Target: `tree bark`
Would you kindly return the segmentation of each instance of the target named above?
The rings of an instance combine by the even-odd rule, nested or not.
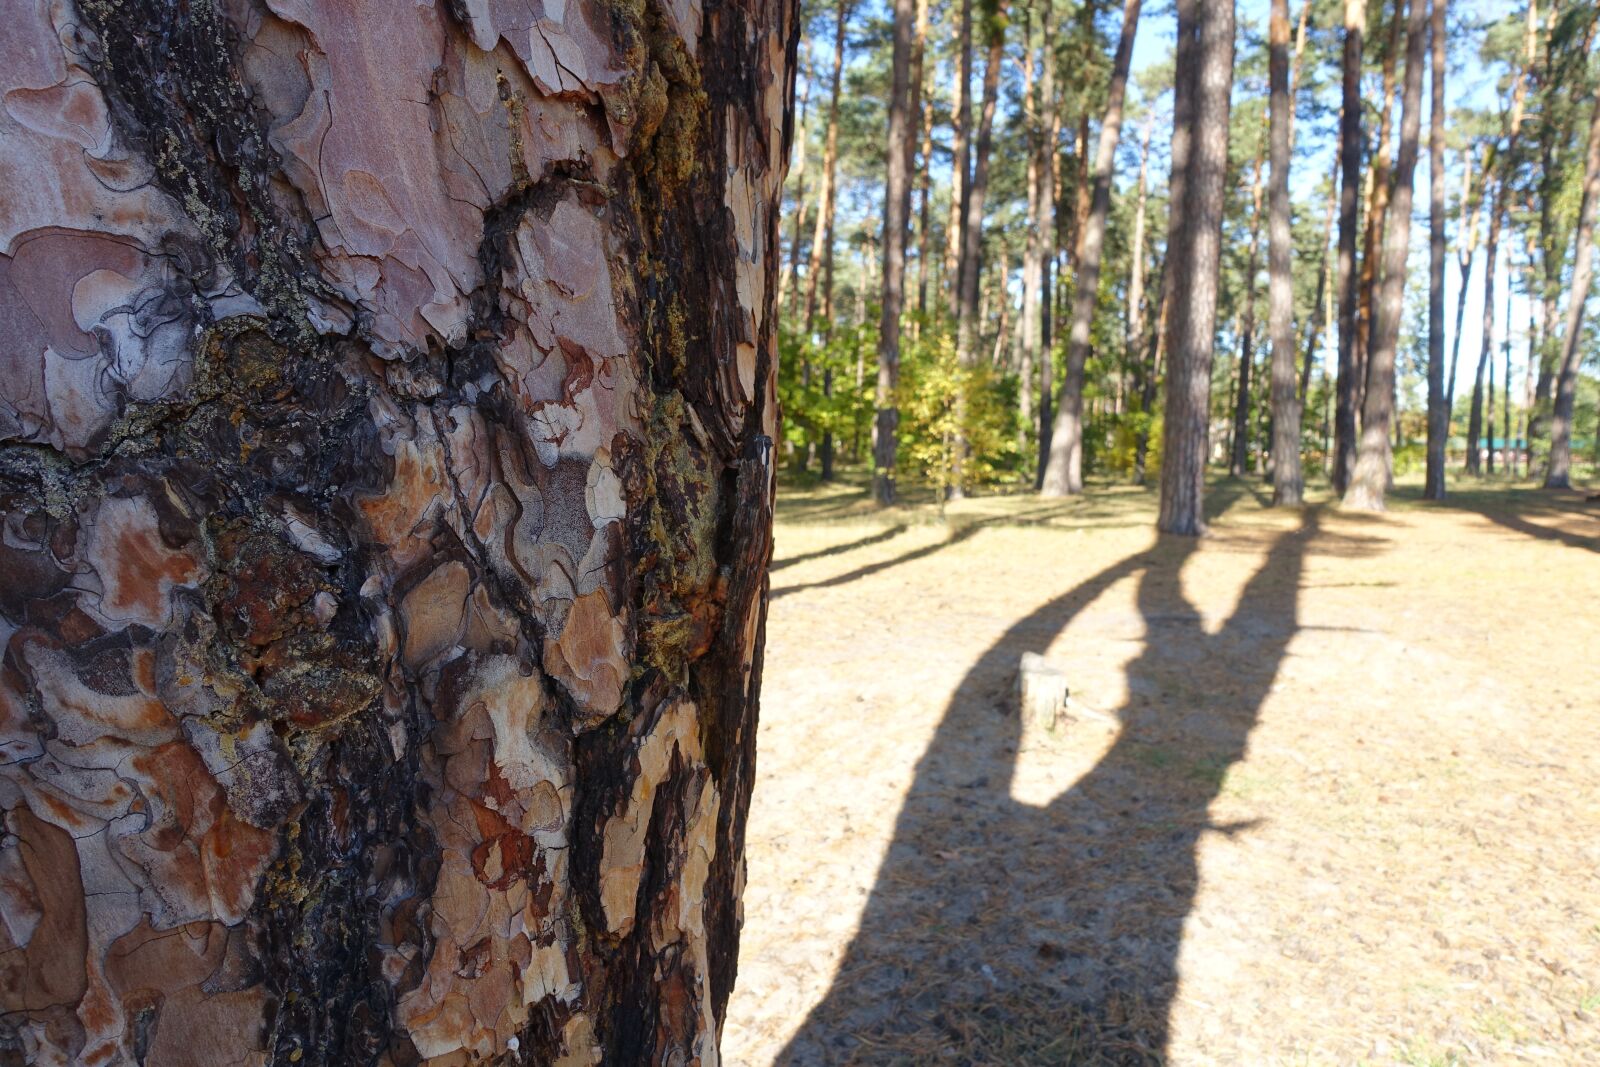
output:
[[[1270,28],[1270,149],[1271,163],[1269,255],[1269,328],[1272,346],[1271,395],[1272,418],[1273,502],[1275,506],[1295,506],[1301,502],[1303,487],[1299,453],[1301,420],[1293,330],[1292,236],[1290,219],[1289,178],[1293,105],[1289,87],[1289,25],[1287,0],[1273,0]]]
[[[1597,94],[1588,137],[1576,248],[1551,427],[1551,447],[1544,485],[1551,489],[1570,488],[1571,441],[1584,309],[1592,282],[1595,226],[1600,209],[1600,94]]]
[[[1233,3],[1178,0],[1177,97],[1173,142],[1172,217],[1169,234],[1169,267],[1184,284],[1174,285],[1166,385],[1166,433],[1158,526],[1163,532],[1195,536],[1204,533],[1204,470],[1208,449],[1209,399],[1217,304],[1233,66],[1235,17]]]
[[[1393,468],[1390,438],[1395,416],[1395,367],[1402,319],[1416,166],[1419,150],[1423,76],[1426,59],[1428,17],[1427,0],[1408,0],[1407,41],[1400,136],[1390,220],[1385,224],[1380,296],[1375,307],[1375,323],[1368,358],[1368,378],[1363,408],[1357,466],[1344,498],[1345,506],[1370,511],[1382,511]]]
[[[926,62],[926,46],[931,0],[919,0],[913,56],[913,80],[917,94],[917,107],[922,133],[919,156],[921,161],[915,180],[919,190],[919,223],[917,276],[918,298],[917,309],[920,317],[927,314],[927,280],[931,251],[931,181],[934,109],[930,102],[931,92],[928,83],[929,66]]]
[[[970,92],[973,60],[972,39],[972,0],[960,0],[957,31],[959,60],[956,65],[952,109],[952,156],[951,199],[947,224],[947,244],[945,256],[945,269],[952,319],[959,320],[962,295],[961,276],[964,260],[963,248],[965,209],[971,166],[970,136],[971,116]]]
[[[1356,453],[1356,345],[1358,333],[1359,279],[1356,268],[1359,221],[1358,214],[1363,152],[1361,77],[1366,0],[1345,0],[1343,54],[1343,105],[1341,113],[1339,158],[1341,171],[1338,257],[1339,339],[1333,454],[1330,475],[1335,493],[1343,494],[1353,471]]]
[[[1089,353],[1107,219],[1109,215],[1116,148],[1119,140],[1129,71],[1141,5],[1140,0],[1125,0],[1123,23],[1107,90],[1107,100],[1095,155],[1089,211],[1081,232],[1067,347],[1067,363],[1058,404],[1048,460],[1040,495],[1053,498],[1078,493],[1083,490],[1083,394],[1085,369]]]
[[[1358,419],[1363,409],[1368,379],[1368,356],[1372,347],[1376,316],[1375,307],[1382,278],[1384,237],[1393,187],[1393,107],[1398,75],[1398,57],[1401,38],[1400,28],[1405,21],[1406,0],[1394,0],[1381,67],[1382,98],[1376,156],[1368,176],[1366,227],[1361,264],[1359,305],[1354,362],[1355,382],[1354,410]]]
[[[0,379],[0,507],[5,508],[3,878],[6,1059],[85,1064],[714,1063],[737,954],[745,818],[753,774],[773,482],[779,228],[799,20],[795,4],[765,0],[669,22],[630,6],[582,4],[539,31],[564,61],[528,49],[527,24],[448,6],[180,5],[133,0],[10,10],[2,87],[50,90],[89,124],[7,128],[4,169],[47,194],[8,189],[0,303],[11,363]]]
[[[1430,280],[1428,350],[1428,415],[1424,499],[1443,500],[1446,494],[1445,461],[1450,419],[1449,402],[1446,391],[1445,348],[1446,199],[1444,167],[1447,0],[1431,0],[1430,207]]]
[[[895,395],[898,385],[900,334],[910,203],[912,159],[912,110],[910,69],[915,17],[915,0],[895,0],[891,92],[888,121],[880,320],[874,449],[874,498],[881,507],[894,504],[898,411]]]

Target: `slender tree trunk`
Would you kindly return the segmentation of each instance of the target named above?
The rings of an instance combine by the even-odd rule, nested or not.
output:
[[[1171,364],[1166,378],[1166,432],[1162,470],[1159,527],[1163,532],[1195,536],[1204,533],[1204,470],[1208,448],[1209,400],[1220,268],[1221,235],[1227,167],[1230,99],[1233,77],[1235,18],[1233,2],[1178,0],[1178,36],[1172,191],[1174,199],[1169,240],[1169,267],[1184,284],[1175,287],[1169,346]]]
[[[1053,0],[1036,1],[1029,9],[1024,46],[1023,79],[1024,122],[1027,141],[1026,186],[1028,231],[1025,237],[1022,280],[1021,349],[1018,362],[1018,410],[1017,443],[1019,455],[1027,456],[1028,439],[1034,416],[1033,376],[1039,352],[1043,310],[1040,300],[1043,235],[1039,232],[1043,213],[1045,163],[1044,158],[1044,136],[1036,70],[1050,62],[1042,50],[1035,52],[1035,9],[1047,20]]]
[[[798,105],[798,117],[795,127],[795,144],[790,175],[793,180],[795,193],[795,206],[792,222],[789,259],[780,269],[778,300],[780,308],[787,304],[790,316],[797,312],[798,288],[797,277],[801,255],[801,237],[806,217],[805,178],[807,155],[807,116],[812,77],[812,41],[807,37],[800,83],[801,87]]]
[[[993,124],[998,101],[1000,75],[1004,57],[1004,10],[1003,5],[986,26],[989,36],[978,128],[973,150],[973,162],[970,186],[966,193],[962,227],[961,296],[958,312],[958,356],[963,365],[970,365],[981,336],[981,325],[978,317],[983,237],[983,217],[986,203],[993,135]]]
[[[830,95],[824,153],[822,181],[818,196],[818,207],[807,275],[804,305],[803,328],[808,334],[816,329],[816,316],[819,279],[825,279],[827,292],[823,302],[831,319],[831,299],[839,124],[841,91],[850,4],[845,0],[836,2],[836,28],[830,85]]]
[[[1362,257],[1355,358],[1355,410],[1358,421],[1363,411],[1369,375],[1368,359],[1373,343],[1376,303],[1382,280],[1384,238],[1392,192],[1393,138],[1393,114],[1402,26],[1405,22],[1406,0],[1394,0],[1382,62],[1381,84],[1382,99],[1376,156],[1368,178],[1366,225]]]
[[[982,331],[979,303],[983,244],[983,221],[989,176],[994,116],[997,108],[1001,68],[1003,63],[1006,9],[1003,0],[988,21],[988,49],[978,130],[974,150],[972,180],[967,195],[962,237],[961,294],[957,331],[957,360],[962,369],[975,366]],[[951,498],[961,498],[966,490],[965,461],[970,448],[965,433],[966,392],[964,387],[957,395],[957,432],[953,450]]]
[[[1496,324],[1495,297],[1495,271],[1504,206],[1501,190],[1506,179],[1502,175],[1497,184],[1497,190],[1490,207],[1490,219],[1485,246],[1486,256],[1484,302],[1480,354],[1476,372],[1469,416],[1466,467],[1467,473],[1478,474],[1482,469],[1480,443],[1483,427],[1484,383],[1493,351],[1493,337]]]
[[[887,139],[887,170],[885,192],[880,329],[878,343],[877,411],[874,444],[874,497],[880,506],[894,504],[898,409],[895,395],[898,385],[900,335],[913,161],[911,62],[915,16],[915,0],[894,0],[892,77]]]
[[[1134,221],[1132,230],[1125,348],[1130,361],[1143,350],[1145,329],[1145,253],[1147,217],[1149,152],[1154,125],[1154,111],[1146,114],[1140,138],[1140,163],[1136,185]]]
[[[1517,449],[1523,476],[1532,477],[1532,435],[1537,421],[1536,400],[1536,380],[1540,373],[1543,362],[1541,351],[1544,345],[1541,316],[1544,310],[1544,302],[1530,300],[1528,306],[1529,314],[1527,360],[1523,384],[1523,407],[1518,420],[1521,428],[1522,446]],[[1539,267],[1534,250],[1529,249],[1525,272],[1526,283],[1530,296],[1538,287]]]
[[[1372,346],[1369,351],[1367,388],[1362,413],[1360,445],[1355,473],[1343,499],[1346,506],[1366,510],[1383,510],[1392,471],[1390,433],[1395,416],[1395,366],[1402,318],[1416,165],[1419,152],[1423,75],[1427,56],[1428,0],[1410,0],[1407,21],[1407,42],[1399,149],[1392,201],[1392,216],[1385,226],[1381,289],[1376,307]]]
[[[1150,426],[1154,418],[1154,408],[1161,379],[1161,369],[1164,346],[1163,342],[1170,303],[1170,278],[1163,264],[1158,290],[1159,296],[1152,329],[1147,329],[1148,336],[1145,340],[1145,347],[1148,354],[1144,361],[1141,390],[1141,410],[1149,414],[1150,418],[1144,421],[1136,437],[1133,482],[1140,486],[1146,485],[1150,432]]]
[[[1343,494],[1353,471],[1356,453],[1356,344],[1358,333],[1359,279],[1356,268],[1359,220],[1358,215],[1363,152],[1361,78],[1366,0],[1345,0],[1343,54],[1343,96],[1339,156],[1341,170],[1338,269],[1339,311],[1339,338],[1337,388],[1334,425],[1334,452],[1330,474],[1335,493]]]
[[[971,123],[970,92],[973,60],[972,37],[972,0],[960,0],[957,31],[959,60],[956,65],[954,90],[952,96],[952,171],[945,268],[952,318],[959,321],[962,295],[961,276],[964,260],[963,242],[965,233],[964,223],[971,168],[969,134]]]
[[[1123,24],[1107,90],[1107,101],[1095,156],[1089,212],[1080,235],[1066,366],[1041,494],[1049,498],[1082,492],[1083,413],[1082,407],[1085,367],[1089,353],[1106,224],[1109,213],[1116,147],[1119,141],[1127,81],[1141,6],[1140,0],[1125,0]]]
[[[1504,373],[1502,391],[1503,460],[1508,474],[1514,478],[1516,474],[1516,464],[1515,451],[1512,439],[1511,368],[1511,292],[1508,284],[1506,316],[1507,328],[1502,347]]]
[[[1300,375],[1298,398],[1303,413],[1307,405],[1309,389],[1315,357],[1328,317],[1326,313],[1330,268],[1332,261],[1328,248],[1332,238],[1338,200],[1335,194],[1338,186],[1338,159],[1335,155],[1334,172],[1330,179],[1319,258],[1318,275],[1312,318],[1306,337],[1305,356]]]
[[[917,88],[918,104],[922,134],[919,156],[920,165],[915,178],[919,191],[919,215],[917,283],[919,321],[927,315],[928,272],[931,261],[931,186],[934,107],[931,102],[930,66],[926,61],[927,33],[932,0],[918,0],[916,35],[914,47],[914,82]]]
[[[1554,216],[1563,169],[1555,164],[1552,140],[1560,132],[1558,123],[1545,122],[1539,128],[1542,155],[1538,213],[1539,221],[1537,245],[1542,254],[1544,276],[1539,304],[1542,308],[1546,328],[1546,353],[1535,349],[1534,374],[1529,386],[1529,424],[1528,443],[1530,451],[1534,437],[1544,438],[1548,432],[1552,388],[1558,360],[1553,345],[1557,321],[1562,269],[1565,259],[1565,235],[1558,235]],[[1545,81],[1549,82],[1550,62],[1548,53],[1544,65]],[[1529,287],[1530,303],[1534,288]]]
[[[597,83],[474,48],[507,30],[456,6],[283,4],[270,21],[251,5],[130,3],[11,7],[6,31],[30,61],[0,68],[0,95],[38,91],[40,70],[117,145],[115,182],[70,124],[7,127],[6,164],[49,202],[8,196],[0,307],[11,368],[0,383],[6,710],[0,909],[5,917],[5,1061],[45,1064],[714,1063],[736,961],[770,551],[782,183],[790,143],[798,5],[762,0],[668,28],[629,8],[581,0],[568,25],[613,27],[582,45]],[[662,114],[610,93],[646,83],[663,87]],[[75,370],[46,373],[70,349]]]
[[[1430,168],[1430,278],[1428,352],[1428,415],[1424,498],[1442,501],[1446,496],[1445,454],[1449,431],[1449,407],[1445,377],[1445,336],[1446,206],[1445,183],[1445,87],[1447,48],[1446,32],[1447,0],[1431,0],[1430,24],[1431,44]]]
[[[1592,280],[1596,217],[1600,212],[1600,94],[1597,95],[1589,129],[1576,249],[1564,332],[1561,342],[1561,354],[1551,427],[1551,447],[1544,485],[1552,490],[1570,487],[1572,423],[1579,367],[1583,314]]]
[[[1063,287],[1053,284],[1053,273],[1057,260],[1057,242],[1060,231],[1061,174],[1059,145],[1061,121],[1057,84],[1056,28],[1052,0],[1045,0],[1042,12],[1043,25],[1042,62],[1040,81],[1044,131],[1040,205],[1042,212],[1037,228],[1040,241],[1040,335],[1037,361],[1040,384],[1038,395],[1037,448],[1035,459],[1035,490],[1041,484],[1049,450],[1049,433],[1052,422],[1054,296]]]
[[[1526,24],[1524,64],[1516,79],[1505,143],[1498,160],[1501,170],[1490,209],[1490,221],[1486,246],[1485,292],[1482,343],[1470,414],[1466,466],[1468,472],[1476,474],[1481,471],[1479,436],[1483,430],[1483,384],[1486,372],[1492,381],[1493,332],[1495,324],[1495,268],[1500,230],[1507,213],[1511,188],[1509,176],[1524,116],[1525,96],[1536,53],[1538,17],[1536,0],[1530,0]],[[1489,176],[1486,163],[1484,185],[1487,197]],[[1492,448],[1487,467],[1493,473]],[[1492,437],[1492,417],[1489,432]]]
[[[1296,356],[1293,333],[1292,235],[1290,218],[1289,181],[1293,103],[1289,88],[1289,29],[1287,0],[1273,0],[1270,28],[1270,124],[1271,186],[1269,192],[1269,328],[1272,346],[1271,396],[1272,418],[1273,504],[1294,507],[1302,501],[1303,485],[1299,452],[1301,415],[1296,378]]]
[[[1481,195],[1475,195],[1472,179],[1473,171],[1473,156],[1470,147],[1464,154],[1462,204],[1464,231],[1465,236],[1457,254],[1459,272],[1461,277],[1455,315],[1455,329],[1452,337],[1450,362],[1445,392],[1447,421],[1452,418],[1460,350],[1465,318],[1468,288],[1475,259],[1481,215]]]
[[[1485,469],[1488,474],[1494,475],[1494,359],[1492,353],[1488,362],[1488,378],[1490,382],[1485,399],[1485,404],[1488,408],[1488,417],[1483,428],[1483,447],[1487,453],[1485,457]],[[1507,323],[1508,331],[1511,323]]]
[[[1265,138],[1262,138],[1254,164],[1251,193],[1252,206],[1250,240],[1243,283],[1245,291],[1243,307],[1239,317],[1240,351],[1234,385],[1234,410],[1230,441],[1230,474],[1243,477],[1248,467],[1249,441],[1249,422],[1255,319],[1256,277],[1258,273],[1263,191]]]

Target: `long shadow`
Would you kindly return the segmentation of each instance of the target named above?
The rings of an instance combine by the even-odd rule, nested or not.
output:
[[[1469,491],[1448,495],[1442,506],[1468,511],[1504,528],[1522,535],[1600,553],[1600,535],[1586,535],[1532,520],[1536,518],[1559,520],[1572,517],[1600,519],[1600,508],[1586,505],[1580,494],[1533,490]]]
[[[855,541],[773,561],[769,568],[769,572],[778,571],[801,563],[842,554],[875,544],[891,540],[908,529],[904,524],[896,524],[876,533]]]
[[[995,526],[1044,524],[1063,513],[1066,505],[1048,505],[1034,510],[1014,514],[1004,513],[953,525],[950,535],[943,540],[908,551],[898,556],[864,565],[827,579],[778,587],[771,590],[769,599],[774,600],[803,591],[841,586],[880,573],[885,570],[928,557],[968,540],[981,530]],[[812,555],[827,555],[857,547],[869,542],[860,542]],[[869,540],[883,540],[879,537]]]
[[[1208,812],[1230,766],[1239,760],[1297,625],[1298,586],[1309,544],[1318,533],[1317,513],[1309,510],[1301,529],[1278,537],[1219,632],[1210,634],[1180,588],[1180,571],[1197,546],[1192,539],[1164,538],[1144,553],[1118,563],[1014,623],[965,675],[919,765],[858,929],[829,991],[779,1057],[783,1064],[1158,1064],[1163,1062],[1182,928],[1197,892],[1196,844],[1212,827]],[[1142,652],[1128,668],[1129,702],[1117,712],[1121,727],[1107,754],[1067,792],[1043,809],[1011,799],[1011,786],[1021,727],[1007,696],[1022,652],[1043,652],[1081,610],[1117,582],[1134,578],[1145,634]],[[1195,688],[1198,668],[1229,681],[1216,693]]]

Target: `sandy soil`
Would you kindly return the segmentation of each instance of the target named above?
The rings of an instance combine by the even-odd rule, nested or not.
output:
[[[1528,490],[1486,489],[1435,507],[1405,498],[1384,518],[1360,517],[1324,505],[1285,515],[1265,509],[1254,487],[1232,481],[1213,488],[1214,536],[1197,543],[1155,537],[1150,494],[1108,487],[1061,505],[1018,496],[874,514],[853,488],[786,492],[781,500],[739,980],[724,1029],[728,1064],[1600,1064],[1600,504]],[[1071,676],[1075,717],[1053,729],[1019,722],[1011,698],[1018,658],[1041,652]]]

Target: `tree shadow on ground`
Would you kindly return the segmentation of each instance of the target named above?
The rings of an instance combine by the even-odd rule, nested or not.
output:
[[[854,541],[806,553],[774,560],[769,568],[769,572],[775,572],[799,564],[846,553],[890,540],[907,530],[906,524],[895,524],[876,533]]]
[[[982,530],[997,526],[1019,526],[1047,524],[1066,513],[1068,504],[1047,504],[1019,512],[1007,512],[979,518],[959,518],[951,521],[949,535],[943,540],[913,549],[894,557],[869,563],[838,575],[812,582],[787,585],[771,589],[770,599],[774,600],[802,591],[839,586],[875,575],[891,568],[923,559],[968,540]],[[775,565],[772,569],[780,569],[800,560],[832,555],[886,540],[885,535],[881,534],[863,540]],[[902,525],[890,528],[894,535],[907,528]]]
[[[1193,539],[1163,538],[1148,551],[1116,564],[1013,624],[964,676],[917,770],[861,921],[828,993],[778,1058],[782,1064],[1157,1064],[1163,1062],[1183,924],[1197,893],[1196,846],[1202,833],[1243,829],[1212,826],[1208,813],[1230,767],[1239,760],[1297,626],[1298,587],[1309,545],[1318,535],[1317,511],[1308,510],[1301,528],[1277,537],[1227,620],[1212,634],[1182,591],[1179,572],[1198,546]],[[1011,788],[1021,728],[1009,693],[1021,654],[1045,651],[1077,614],[1110,587],[1137,578],[1137,606],[1146,630],[1142,652],[1128,667],[1129,702],[1116,713],[1121,729],[1106,755],[1068,791],[1043,808],[1013,800]],[[1225,691],[1205,691],[1194,682],[1200,667],[1230,679]],[[1319,544],[1318,551],[1361,551],[1363,539]]]
[[[1600,553],[1600,506],[1586,498],[1585,493],[1573,491],[1514,488],[1466,488],[1452,491],[1439,506],[1468,511],[1504,528],[1522,535]],[[1586,522],[1594,532],[1586,534],[1572,527]],[[1404,493],[1405,497],[1420,501],[1420,493]]]

